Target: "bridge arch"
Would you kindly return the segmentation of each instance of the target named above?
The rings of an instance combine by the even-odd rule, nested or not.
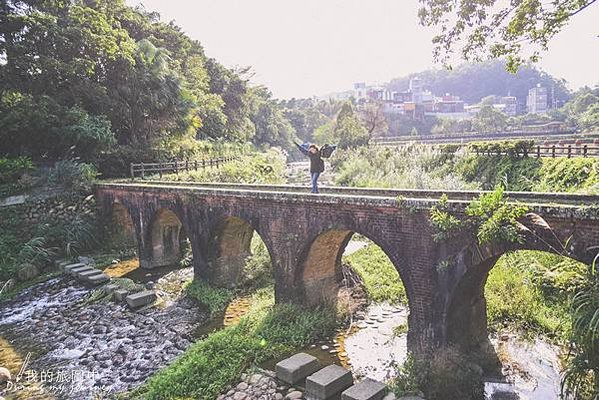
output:
[[[114,201],[110,210],[110,226],[108,230],[111,242],[122,246],[129,247],[137,246],[137,238],[134,224],[130,213],[127,207],[118,201]]]
[[[142,259],[142,266],[145,268],[154,268],[174,265],[180,261],[183,256],[181,242],[187,235],[183,227],[180,217],[172,210],[168,208],[159,208],[153,215],[146,237],[146,241],[150,244],[149,249],[150,254],[145,264]]]
[[[557,247],[541,245],[535,242],[528,241],[517,246],[499,245],[490,245],[483,248],[476,245],[472,246],[466,251],[467,257],[460,257],[458,264],[451,267],[464,271],[456,282],[450,295],[446,311],[447,315],[447,339],[448,343],[456,345],[466,352],[477,351],[492,357],[495,353],[490,345],[488,327],[488,309],[485,290],[489,276],[502,257],[515,252],[530,250],[540,253],[547,253],[563,257],[578,262],[584,262],[583,258],[560,251]],[[475,250],[477,255],[470,257]]]
[[[198,271],[201,278],[216,286],[223,287],[235,287],[244,281],[243,271],[248,258],[252,255],[252,241],[258,237],[263,242],[271,260],[273,252],[267,238],[262,235],[257,226],[248,219],[235,215],[227,215],[217,219],[208,230],[207,237],[207,245],[205,249],[206,265]]]
[[[409,306],[412,294],[408,273],[400,259],[398,250],[387,244],[376,236],[360,229],[342,228],[333,228],[321,231],[313,236],[307,245],[303,247],[298,258],[299,262],[295,278],[295,285],[298,289],[298,293],[304,304],[311,306],[334,303],[337,298],[340,283],[342,278],[341,265],[342,257],[346,247],[354,234],[361,234],[378,246],[389,259],[397,272],[402,283],[406,290]]]

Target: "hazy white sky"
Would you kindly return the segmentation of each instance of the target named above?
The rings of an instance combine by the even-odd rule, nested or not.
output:
[[[417,19],[418,0],[142,0],[147,10],[158,11],[164,21],[174,20],[188,34],[202,43],[208,56],[215,58],[227,66],[252,66],[255,73],[254,82],[267,85],[277,98],[304,97],[349,89],[354,82],[378,83],[433,67],[431,38],[434,32],[419,25]],[[550,50],[540,63],[541,68],[554,75],[566,79],[572,88],[599,83],[599,2],[574,18],[569,25],[551,44]],[[140,0],[127,0],[130,5],[140,4]]]

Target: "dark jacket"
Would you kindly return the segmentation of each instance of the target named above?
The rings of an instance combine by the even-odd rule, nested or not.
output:
[[[307,149],[307,144],[303,145],[296,143],[296,145],[304,155],[308,156],[310,160],[310,172],[313,173],[317,172],[320,173],[324,171],[324,162],[321,156],[320,151],[316,153],[310,153],[308,147]]]
[[[315,152],[317,153],[309,153],[308,156],[310,159],[310,172],[313,173],[317,172],[320,173],[324,171],[324,162],[322,158],[321,157],[320,152]]]

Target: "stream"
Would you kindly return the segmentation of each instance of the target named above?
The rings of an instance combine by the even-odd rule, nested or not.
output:
[[[238,323],[251,307],[248,297],[239,297],[230,303],[222,315],[209,319],[204,310],[182,295],[182,284],[192,279],[193,269],[141,271],[136,260],[128,260],[109,267],[106,272],[113,277],[130,277],[139,282],[153,281],[159,296],[157,306],[133,312],[123,305],[105,301],[90,303],[86,302],[91,290],[66,277],[56,278],[24,290],[13,300],[3,303],[0,312],[0,365],[8,368],[15,378],[28,356],[29,375],[22,375],[21,386],[0,390],[0,395],[10,399],[88,399],[137,387],[156,371],[168,364],[194,341],[226,326]],[[381,381],[388,381],[407,356],[407,335],[404,329],[394,329],[407,323],[408,309],[404,306],[383,303],[371,305],[355,314],[351,325],[339,329],[335,336],[302,350],[317,357],[323,365],[338,364],[351,369],[356,379],[369,378]],[[491,340],[503,365],[504,379],[490,379],[485,383],[486,399],[491,400],[557,400],[559,391],[559,349],[537,338],[532,342],[526,342],[513,335],[502,335]],[[343,254],[348,255],[366,246],[367,242],[352,239]],[[64,385],[53,385],[48,376],[68,376]],[[277,360],[268,360],[261,367],[273,370]]]

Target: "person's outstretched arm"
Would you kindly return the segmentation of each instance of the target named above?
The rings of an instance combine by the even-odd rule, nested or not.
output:
[[[294,142],[295,144],[304,155],[308,156],[309,154],[308,150],[303,147],[299,144]]]

